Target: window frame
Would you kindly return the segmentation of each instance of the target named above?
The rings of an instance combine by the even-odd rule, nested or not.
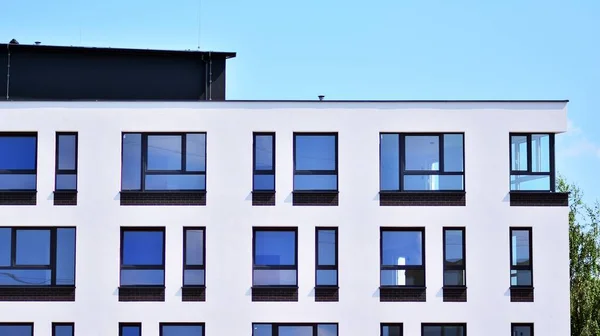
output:
[[[339,238],[338,227],[323,227],[317,226],[315,229],[315,287],[322,288],[339,288]],[[319,265],[319,231],[334,231],[335,243],[335,265]],[[336,270],[336,285],[318,285],[318,278],[317,274],[319,270]]]
[[[31,137],[35,137],[35,148],[34,169],[0,169],[0,175],[34,175],[36,180],[35,184],[35,188],[31,189],[0,189],[0,192],[10,192],[37,191],[37,176],[39,144],[37,132],[0,132],[0,138],[7,137],[25,137],[23,138]]]
[[[452,192],[462,192],[466,191],[466,168],[465,145],[465,132],[433,132],[429,133],[425,132],[412,133],[394,132],[379,132],[379,186],[380,192],[424,192],[429,193]],[[406,170],[406,136],[437,136],[439,145],[439,158],[440,164],[438,170]],[[381,166],[382,160],[381,139],[383,135],[398,135],[398,140],[399,150],[398,154],[399,158],[399,190],[385,190],[381,189],[382,181]],[[450,176],[463,176],[463,189],[425,190],[405,190],[404,185],[404,177],[408,175],[427,175]],[[462,172],[447,172],[443,171],[444,165],[444,135],[462,135],[462,159],[463,167]]]
[[[71,322],[72,323],[60,322],[53,322],[52,325],[52,336],[56,336],[56,327],[61,326],[71,326],[73,331],[72,335],[75,336],[75,324]]]
[[[202,335],[200,336],[204,336],[206,334],[206,330],[205,323],[197,322],[160,322],[159,325],[159,336],[163,336],[163,327],[166,326],[201,326],[202,328]]]
[[[298,287],[298,239],[298,227],[253,227],[252,230],[252,288],[283,288]],[[256,265],[256,233],[259,231],[288,232],[294,232],[295,236],[295,258],[294,265]],[[295,285],[255,285],[254,275],[256,270],[295,270],[296,274]]]
[[[253,192],[274,192],[276,189],[276,140],[276,132],[253,132],[253,140],[252,163],[252,172],[253,170],[252,179],[252,188]],[[257,159],[256,152],[256,138],[259,136],[272,136],[272,170],[260,170],[256,168]],[[255,189],[255,177],[258,175],[273,175],[274,182],[273,185],[273,189]]]
[[[511,336],[514,336],[515,331],[515,327],[530,327],[531,335],[532,336],[534,336],[534,323],[511,323]]]
[[[78,191],[78,132],[56,132],[55,137],[55,191]],[[74,159],[75,169],[69,169],[71,170],[63,169],[59,169],[60,148],[59,144],[59,140],[60,136],[75,136],[75,157]],[[58,176],[63,174],[67,175],[75,175],[75,189],[58,189]]]
[[[389,288],[425,288],[427,283],[426,268],[426,246],[425,227],[380,227],[380,275],[380,287]],[[422,265],[383,265],[383,233],[387,231],[388,232],[421,232],[422,236],[421,242],[422,246],[421,256],[422,260]],[[423,286],[403,285],[382,285],[382,279],[381,275],[382,271],[387,270],[397,271],[400,270],[420,270],[421,268],[423,271],[424,282]]]
[[[119,288],[134,288],[139,287],[156,288],[158,287],[163,288],[165,287],[166,269],[166,227],[120,227],[120,257],[119,280]],[[162,265],[123,265],[124,251],[124,234],[126,231],[147,232],[163,232],[162,251]],[[140,284],[126,285],[121,284],[122,270],[163,270],[163,278],[162,285],[144,285]]]
[[[555,192],[556,188],[555,159],[555,133],[546,133],[542,132],[538,133],[528,133],[510,132],[509,137],[509,190],[515,192]],[[532,172],[532,135],[549,135],[549,172]],[[513,190],[511,180],[512,176],[520,176],[520,175],[543,176],[549,176],[550,182],[550,190]],[[512,148],[512,136],[525,136],[527,139],[527,170],[512,170],[512,164],[513,151]]]
[[[129,132],[121,132],[121,192],[142,192],[146,193],[185,192],[206,192],[206,178],[208,165],[207,158],[207,132]],[[148,136],[181,136],[181,169],[177,170],[151,170],[147,168],[148,164]],[[123,190],[123,162],[124,144],[123,137],[129,134],[140,134],[141,157],[140,158],[141,162],[140,189],[129,189]],[[204,189],[146,189],[146,175],[200,175],[204,176]],[[187,154],[186,150],[187,136],[191,134],[204,135],[204,171],[186,171],[186,158]]]
[[[427,327],[442,327],[442,335],[439,336],[445,336],[445,332],[444,327],[460,327],[462,326],[464,331],[464,335],[462,336],[467,336],[467,323],[421,323],[421,335],[424,335],[424,329]]]
[[[318,336],[318,329],[319,325],[336,325],[336,336],[340,335],[339,334],[339,323],[335,322],[330,323],[326,322],[320,323],[309,323],[303,322],[299,323],[283,322],[285,323],[267,322],[253,322],[252,325],[252,335],[254,336],[254,329],[255,325],[272,325],[272,336],[279,336],[279,327],[312,327],[313,331],[313,336]]]
[[[142,336],[142,325],[141,323],[125,322],[120,322],[119,325],[119,336],[123,336],[123,327],[138,327],[140,331],[139,336]]]
[[[31,336],[34,336],[35,333],[34,324],[33,322],[0,322],[0,327],[5,326],[30,326],[31,328]]]
[[[533,240],[532,227],[509,227],[509,244],[510,254],[509,265],[510,269],[509,274],[509,283],[511,288],[533,288],[534,281],[533,262],[533,250],[532,246]],[[512,235],[513,231],[529,231],[529,237],[528,242],[529,246],[529,265],[513,265],[512,261],[514,252],[512,246]],[[512,285],[512,274],[511,274],[513,270],[517,271],[522,270],[526,270],[530,271],[531,275],[531,285]]]
[[[442,245],[443,251],[443,277],[442,281],[443,287],[448,287],[463,288],[467,286],[466,265],[466,227],[443,227],[443,233],[442,237],[443,241]],[[447,264],[446,255],[446,235],[447,231],[462,231],[462,249],[463,265],[451,265]],[[445,285],[445,270],[456,270],[463,271],[464,277],[464,285]]]
[[[338,132],[293,132],[293,191],[296,193],[313,193],[317,192],[322,193],[335,193],[339,192],[339,136]],[[333,136],[335,141],[335,170],[298,170],[296,157],[297,151],[297,136]],[[336,175],[336,189],[296,189],[295,177],[297,176],[314,175]]]
[[[183,262],[182,287],[191,288],[206,288],[206,227],[189,227],[185,226],[187,227],[183,227]],[[203,250],[203,261],[202,265],[187,265],[187,231],[195,231],[202,230]],[[185,285],[185,270],[203,270],[204,274],[203,285]]]
[[[401,336],[404,335],[403,327],[403,323],[380,323],[380,336],[383,336],[383,333],[384,327],[400,327],[401,332],[400,334]]]

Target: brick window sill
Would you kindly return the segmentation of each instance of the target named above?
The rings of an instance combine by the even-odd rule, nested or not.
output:
[[[274,206],[275,204],[275,191],[273,190],[256,190],[252,191],[252,205],[255,206]]]
[[[36,205],[37,199],[37,190],[13,191],[9,191],[3,190],[5,191],[0,191],[0,205]]]
[[[252,286],[252,302],[298,302],[298,286]]]
[[[206,301],[206,287],[204,286],[184,286],[180,289],[182,289],[182,301],[185,302],[202,302]]]
[[[467,287],[465,286],[446,286],[442,288],[443,294],[443,301],[446,302],[466,302],[467,300]]]
[[[120,205],[125,206],[206,206],[206,191],[120,191]]]
[[[530,286],[511,286],[510,289],[511,302],[534,302],[534,287]]]
[[[300,191],[293,191],[292,195],[293,201],[294,206],[339,206],[339,191],[335,190],[302,190]]]
[[[466,193],[463,191],[380,191],[379,196],[380,202],[380,206],[466,206]]]
[[[54,191],[54,205],[60,206],[64,205],[66,206],[77,205],[77,198],[78,192],[75,190],[58,190]]]
[[[75,286],[0,286],[0,302],[5,301],[21,301],[50,302],[48,301],[60,302],[75,301]]]
[[[315,302],[338,302],[339,300],[339,287],[337,286],[315,286]]]
[[[122,302],[160,302],[165,301],[165,286],[120,286],[119,289],[119,301]]]
[[[426,287],[414,286],[380,286],[380,302],[426,302]]]
[[[569,206],[568,197],[569,199],[569,193],[556,192],[544,191],[512,191],[509,193],[510,201],[510,206],[556,206],[565,207]]]

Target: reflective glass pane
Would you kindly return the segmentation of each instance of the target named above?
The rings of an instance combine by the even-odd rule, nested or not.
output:
[[[269,135],[256,135],[255,138],[255,170],[273,170],[273,136]]]
[[[296,279],[296,270],[254,270],[253,285],[287,285],[294,286],[297,284]]]
[[[463,175],[404,175],[404,181],[403,190],[420,190],[424,191],[435,190],[464,190],[463,179]]]
[[[423,335],[421,336],[445,336],[443,333],[443,328],[440,326],[424,326],[423,329]]]
[[[53,336],[73,336],[73,331],[74,333],[73,326],[69,325],[57,325],[55,326],[54,327],[54,332]]]
[[[311,326],[279,326],[278,330],[279,332],[279,336],[314,336],[313,333],[313,327]]]
[[[6,325],[0,324],[0,335],[5,336],[32,336],[33,334],[33,327],[30,325]]]
[[[253,186],[254,190],[275,190],[275,176],[273,175],[260,175],[256,174],[255,176],[254,174],[254,184]]]
[[[22,269],[4,269],[0,271],[0,286],[46,286],[51,285],[51,270],[47,269],[24,270]]]
[[[439,170],[439,136],[405,136],[405,170],[430,171],[435,171]]]
[[[204,285],[205,283],[205,279],[204,270],[203,270],[187,269],[189,270],[184,270],[184,280],[183,278],[184,285]]]
[[[0,267],[5,266],[11,266],[11,228],[0,228]]]
[[[123,134],[122,171],[122,190],[139,190],[141,187],[141,134]]]
[[[543,191],[550,191],[550,175],[511,175],[511,190],[520,190]]]
[[[463,246],[463,239],[464,239],[462,230],[453,230],[449,229],[444,231],[445,233],[445,240],[444,244],[445,252],[445,258],[446,264],[451,265],[464,265]]]
[[[460,326],[445,326],[444,329],[444,336],[464,336],[464,327]]]
[[[56,279],[57,285],[75,285],[75,228],[59,228],[57,231],[57,235],[56,270],[57,274]]]
[[[19,137],[15,136],[0,136],[0,170],[5,170],[20,169],[31,170],[36,169],[36,137],[29,137],[23,136]]]
[[[123,231],[122,254],[123,252],[122,263],[125,265],[163,265],[163,238],[164,232],[160,231]]]
[[[58,135],[58,170],[76,170],[76,135]]]
[[[185,230],[186,238],[186,265],[204,265],[204,230],[200,229],[189,229]]]
[[[16,265],[50,265],[50,230],[17,230],[16,235]]]
[[[141,327],[139,326],[121,326],[122,333],[121,336],[141,336]]]
[[[163,325],[161,327],[162,331],[161,336],[203,336],[203,326],[197,325]]]
[[[147,155],[147,170],[181,170],[182,156],[182,140],[180,135],[150,135],[147,139],[147,144],[148,148]]]
[[[204,172],[206,169],[206,134],[186,134],[186,171],[200,171]]]
[[[463,134],[444,134],[444,172],[464,172],[463,153]]]
[[[335,238],[336,234],[335,230],[331,230],[320,229],[318,232],[318,265],[336,265],[336,245]]]
[[[133,285],[164,285],[164,270],[144,270],[132,269],[130,270],[121,270],[121,274],[120,283],[122,286]]]
[[[255,234],[254,261],[255,265],[295,265],[296,261],[296,231],[256,231]]]
[[[337,336],[337,325],[333,324],[318,324],[317,327],[317,336]]]
[[[512,336],[533,336],[532,326],[513,326]]]
[[[36,174],[0,174],[0,190],[36,190]]]
[[[294,190],[337,190],[337,175],[294,175]]]
[[[295,170],[336,170],[336,136],[332,135],[295,135]]]
[[[423,265],[422,253],[423,251],[423,236],[422,231],[382,231],[382,243],[383,265]]]
[[[56,179],[56,190],[76,190],[77,188],[77,175],[75,174],[57,174]]]
[[[511,233],[512,262],[512,266],[523,265],[530,265],[530,248],[529,244],[530,238],[529,234],[530,234],[529,230],[512,230]]]
[[[511,136],[511,169],[514,171],[528,171],[527,162],[527,136]]]
[[[465,284],[465,271],[463,270],[445,270],[444,273],[444,286],[464,286]]]
[[[206,190],[205,181],[205,175],[177,175],[146,175],[145,188],[148,190]]]
[[[383,333],[382,336],[402,336],[402,326],[399,325],[389,326],[384,325],[382,329]]]
[[[511,270],[511,286],[532,286],[532,272],[529,270]]]
[[[425,286],[425,272],[423,269],[417,270],[381,270],[381,286]]]
[[[335,270],[317,270],[316,273],[316,285],[321,286],[333,286],[337,285],[337,271]]]
[[[550,172],[550,134],[535,134],[531,136],[532,140],[532,172]]]
[[[254,324],[253,327],[253,332],[252,336],[272,336],[272,325],[270,324]]]
[[[380,186],[381,190],[400,190],[399,181],[400,177],[399,168],[400,161],[399,156],[399,134],[380,134]]]

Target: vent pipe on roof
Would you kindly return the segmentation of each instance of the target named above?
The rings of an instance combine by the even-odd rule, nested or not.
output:
[[[39,41],[35,41],[35,43],[34,41],[35,45],[39,45],[42,43]]]
[[[319,100],[319,101],[323,101],[325,96],[324,95],[320,95],[318,96]]]

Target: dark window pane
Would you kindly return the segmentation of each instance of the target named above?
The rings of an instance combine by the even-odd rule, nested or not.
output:
[[[532,336],[533,334],[532,327],[530,326],[513,326],[513,331],[511,336]]]
[[[269,135],[256,135],[255,138],[255,170],[273,170],[273,136]]]
[[[294,286],[297,284],[296,279],[296,270],[254,270],[253,285],[285,285]]]
[[[535,134],[531,136],[532,140],[532,172],[550,172],[550,134]]]
[[[423,265],[422,254],[423,249],[422,242],[422,231],[383,231],[382,235],[383,265]]]
[[[36,174],[0,174],[0,190],[36,190]]]
[[[24,270],[22,269],[4,269],[0,271],[0,286],[6,285],[7,286],[46,286],[51,284],[51,270],[47,269]]]
[[[75,285],[75,229],[71,228],[59,228],[57,231],[57,237],[56,270],[57,274],[56,279],[57,285]]]
[[[381,286],[425,286],[425,271],[421,269],[417,270],[381,270]]]
[[[444,273],[444,286],[465,286],[465,271],[463,270],[445,270]]]
[[[205,283],[205,279],[204,270],[197,270],[187,269],[189,270],[184,270],[184,285],[204,285]]]
[[[36,169],[36,137],[0,136],[0,170],[22,169],[31,170]]]
[[[186,265],[204,265],[204,230],[200,229],[195,229],[193,230],[186,230]]]
[[[253,327],[253,335],[251,336],[272,336],[272,325],[270,324],[254,324]]]
[[[443,333],[443,328],[440,326],[426,326],[424,327],[423,328],[423,336],[444,336]]]
[[[337,190],[337,175],[294,175],[294,190]]]
[[[317,327],[317,336],[338,336],[337,331],[337,325],[333,324],[318,324]]]
[[[123,234],[122,250],[123,256],[123,265],[163,265],[163,238],[164,232],[160,231],[125,231]]]
[[[527,136],[511,136],[511,169],[514,171],[528,171],[527,162]]]
[[[464,327],[460,326],[445,326],[444,329],[444,336],[464,336]]]
[[[529,244],[530,239],[528,230],[511,230],[511,237],[512,259],[511,263],[513,266],[522,265],[530,265]]]
[[[404,175],[404,184],[403,189],[406,190],[464,190],[463,181],[463,175]]]
[[[147,137],[147,144],[148,148],[147,155],[147,170],[181,170],[182,156],[182,143],[181,136],[177,135],[152,135]]]
[[[139,190],[141,186],[141,134],[123,134],[122,172],[122,190]]]
[[[205,190],[205,175],[146,175],[146,184],[145,186],[147,190]]]
[[[76,135],[58,135],[58,170],[76,170]]]
[[[399,181],[399,166],[399,134],[382,134],[380,137],[380,176],[381,190],[400,190]]]
[[[383,332],[382,336],[402,336],[402,326],[398,326],[400,325],[396,326],[383,326]]]
[[[292,231],[255,231],[255,259],[254,261],[255,265],[295,265],[296,261],[296,232]]]
[[[332,135],[296,135],[295,164],[295,170],[336,170],[336,137]]]
[[[5,266],[11,266],[11,228],[0,228],[0,267]]]
[[[332,286],[337,285],[337,270],[317,270],[316,273],[316,285],[323,286],[330,285]]]
[[[73,326],[69,325],[56,325],[58,326],[54,326],[54,335],[52,336],[73,336],[74,329],[73,331]]]
[[[205,155],[206,151],[206,134],[186,134],[186,171],[199,171],[204,172],[206,169],[206,159]]]
[[[275,190],[275,179],[274,175],[254,175],[254,190]]]
[[[164,270],[139,270],[121,270],[121,277],[120,282],[122,286],[133,285],[164,285]]]
[[[122,326],[121,328],[122,332],[122,336],[141,336],[141,328],[138,326]]]
[[[511,175],[511,190],[521,190],[544,191],[550,191],[550,176],[528,175]]]
[[[16,265],[50,265],[50,230],[17,230],[16,235]]]
[[[444,172],[464,172],[463,153],[463,134],[444,134]]]
[[[279,326],[278,330],[279,332],[279,336],[314,336],[313,333],[313,327],[311,326]]]
[[[439,170],[439,136],[405,136],[405,170],[430,171],[435,171]]]
[[[335,257],[336,253],[335,230],[324,230],[320,229],[322,230],[318,230],[318,265],[335,265],[336,263]]]
[[[532,286],[532,274],[531,270],[511,270],[511,286]]]
[[[56,178],[56,189],[59,190],[76,190],[77,188],[77,175],[75,174],[58,174]]]
[[[5,336],[32,336],[33,334],[33,327],[30,325],[4,325],[0,324],[0,335]]]
[[[464,265],[463,246],[463,230],[445,230],[445,250],[446,264],[453,265]]]
[[[203,336],[203,326],[193,325],[163,325],[162,328],[162,336]]]

